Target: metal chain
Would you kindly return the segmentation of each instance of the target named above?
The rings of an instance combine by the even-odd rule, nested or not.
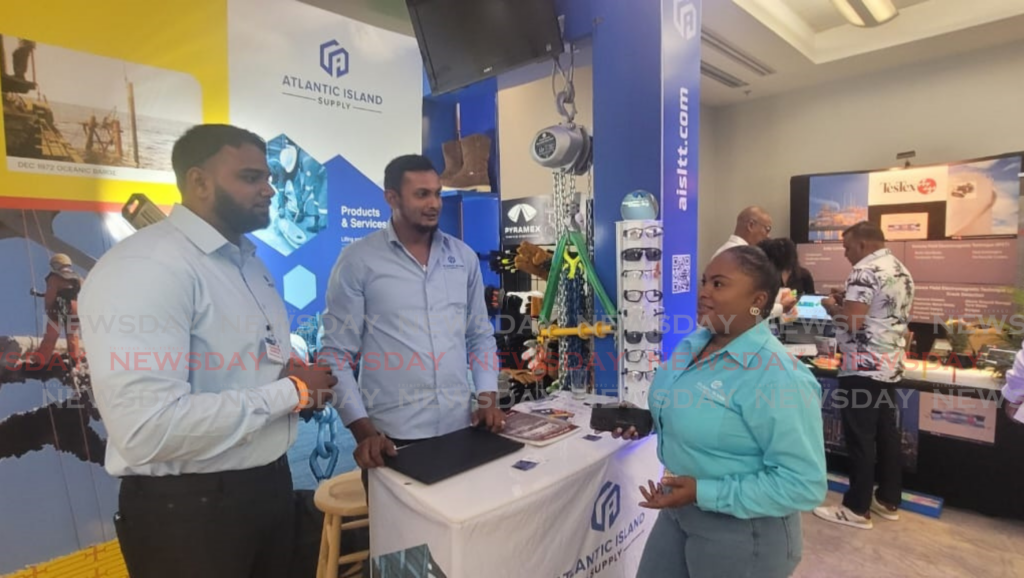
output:
[[[321,410],[314,413],[312,417],[318,425],[317,443],[310,455],[309,462],[312,474],[318,483],[331,477],[336,466],[340,453],[336,441],[340,419],[335,409],[330,404]],[[322,468],[318,460],[326,460],[326,466]]]
[[[560,171],[553,171],[553,187],[555,207],[555,229],[557,238],[561,240],[567,231],[565,219],[566,215],[565,182],[566,175]],[[567,285],[567,271],[551,272],[557,275],[558,289],[556,293],[556,303],[557,323],[559,327],[568,327],[568,313],[566,293]],[[560,341],[559,345],[558,366],[558,371],[560,386],[565,390],[568,386],[568,366],[569,354],[564,341]]]
[[[552,172],[555,209],[555,231],[560,240],[571,230],[580,228],[587,243],[585,249],[592,263],[594,258],[593,240],[594,236],[593,209],[593,180],[592,170],[587,173],[587,194],[582,203],[577,194],[576,176],[570,172],[558,171]],[[585,322],[594,323],[594,291],[586,281],[585,273],[578,270],[573,278],[569,278],[569,268],[556,272],[559,285],[555,297],[555,319],[560,328],[576,327]],[[578,337],[563,337],[559,341],[558,370],[560,387],[564,390],[585,387],[589,389],[592,381],[592,371],[583,355],[584,340]],[[582,227],[578,227],[576,217],[582,213],[584,221]]]
[[[559,349],[560,384],[563,389],[576,389],[587,384],[587,371],[583,359],[583,340],[577,337],[565,337],[560,340]],[[577,327],[585,318],[583,309],[584,276],[579,270],[574,277],[569,278],[567,269],[560,272],[560,303],[559,325],[563,327]],[[569,172],[559,172],[557,176],[559,182],[557,200],[559,215],[559,235],[563,236],[577,228],[576,220],[580,206],[577,195],[575,175]]]
[[[585,222],[585,237],[587,245],[587,252],[591,263],[595,263],[594,249],[593,188],[592,167],[587,172],[588,179],[587,184],[586,198],[583,207]],[[588,283],[584,283],[583,316],[591,325],[597,321],[594,302],[595,292],[593,287]],[[587,363],[588,369],[583,377],[588,386],[588,390],[593,391],[594,373],[590,363]],[[590,342],[590,355],[595,356],[595,344],[593,338]]]
[[[589,284],[585,282],[583,273],[577,270],[577,274],[566,287],[570,326],[575,327],[588,320],[585,309],[585,292]],[[571,389],[576,389],[585,386],[589,383],[587,366],[583,358],[584,340],[578,337],[569,337],[566,344],[569,355],[570,364],[568,384]],[[568,213],[567,230],[580,228],[577,219],[581,210],[581,204],[578,194],[575,174],[569,174],[565,177],[568,179],[567,209]]]
[[[584,214],[586,228],[585,233],[585,237],[587,244],[587,252],[591,263],[595,263],[594,244],[593,193],[593,175],[592,164],[587,173],[588,178]],[[594,289],[587,283],[585,293],[585,300],[584,304],[585,318],[592,322],[596,320],[594,313]]]

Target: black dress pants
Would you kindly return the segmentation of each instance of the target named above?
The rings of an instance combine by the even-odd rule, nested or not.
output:
[[[844,392],[846,405],[840,409],[849,459],[850,487],[843,499],[843,505],[861,516],[869,511],[875,482],[878,483],[877,499],[887,505],[897,506],[901,503],[902,475],[901,437],[897,423],[897,407],[900,402],[893,383],[880,382],[863,376],[848,376],[839,378],[839,390]]]
[[[288,576],[293,552],[295,505],[291,474],[285,455],[271,464],[248,470],[160,477],[130,476],[122,478],[115,524],[120,545],[131,578],[279,578]]]

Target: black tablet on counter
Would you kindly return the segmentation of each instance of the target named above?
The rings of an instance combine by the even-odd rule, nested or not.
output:
[[[399,448],[396,457],[385,456],[385,465],[421,483],[430,485],[486,464],[524,448],[524,443],[514,441],[480,428],[470,427],[438,437]]]

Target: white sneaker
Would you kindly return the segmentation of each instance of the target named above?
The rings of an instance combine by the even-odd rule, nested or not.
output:
[[[883,518],[890,521],[898,521],[900,517],[898,509],[890,509],[878,501],[876,497],[873,496],[870,508],[873,513],[877,514]]]
[[[853,527],[860,529],[869,530],[873,528],[873,523],[870,517],[858,515],[843,505],[836,506],[826,506],[815,508],[813,512],[815,516],[830,522]]]

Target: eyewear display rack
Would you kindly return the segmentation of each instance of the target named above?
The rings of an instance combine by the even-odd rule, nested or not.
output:
[[[616,222],[617,284],[618,321],[616,328],[618,371],[618,398],[647,409],[647,395],[656,370],[663,358],[662,345],[665,314],[662,289],[662,252],[663,230],[662,222],[657,220],[628,220]]]

